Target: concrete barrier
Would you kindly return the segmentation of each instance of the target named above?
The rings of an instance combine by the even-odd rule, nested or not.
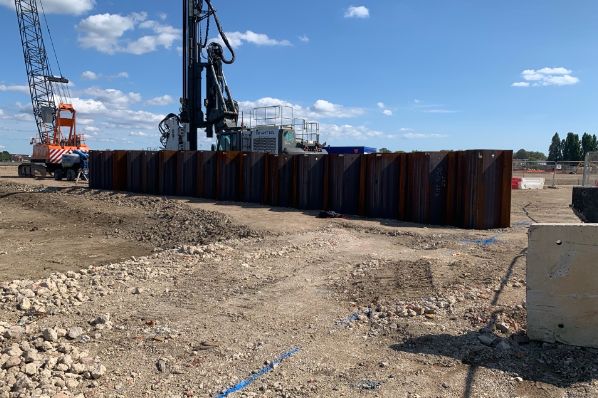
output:
[[[577,216],[584,222],[593,223],[598,223],[598,187],[584,187],[578,186],[573,188],[572,199],[572,207]]]
[[[529,246],[527,258],[527,308],[528,336],[532,339],[551,343],[558,342],[571,345],[598,348],[598,225],[586,224],[533,224],[529,231]]]

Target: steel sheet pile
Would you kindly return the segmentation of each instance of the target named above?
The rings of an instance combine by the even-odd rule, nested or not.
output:
[[[510,227],[512,151],[486,150],[357,155],[303,155],[293,156],[235,152],[115,151],[92,151],[90,161],[90,188],[159,195],[186,196],[225,201],[238,201],[309,210],[331,210],[339,213],[374,218],[396,219],[402,221],[434,225],[448,225],[472,229],[488,229]]]

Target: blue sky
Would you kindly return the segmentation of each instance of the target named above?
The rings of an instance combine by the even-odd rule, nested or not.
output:
[[[284,1],[264,0],[246,1],[214,0],[223,26],[236,45],[237,61],[224,69],[234,96],[245,107],[268,104],[292,104],[299,115],[320,121],[323,139],[332,145],[364,145],[404,151],[481,148],[546,150],[555,131],[596,132],[596,97],[598,62],[598,3],[594,0],[505,0],[501,1],[455,0]],[[165,113],[178,112],[178,99],[181,94],[180,35],[181,1],[43,0],[64,75],[73,81],[71,90],[80,113],[81,129],[94,149],[118,149],[159,147],[157,123]],[[3,39],[3,58],[0,77],[0,149],[24,153],[30,152],[29,139],[35,135],[13,0],[0,0],[0,34]],[[206,150],[210,143],[204,139],[201,144]]]

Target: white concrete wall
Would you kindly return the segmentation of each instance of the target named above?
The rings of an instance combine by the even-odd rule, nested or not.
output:
[[[530,227],[529,236],[529,248],[527,258],[527,293],[528,335],[531,339],[549,342],[559,342],[572,345],[598,348],[598,224],[535,224]]]

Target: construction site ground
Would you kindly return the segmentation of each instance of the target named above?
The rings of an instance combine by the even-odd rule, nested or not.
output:
[[[579,222],[569,207],[571,187],[513,192],[512,229],[476,231],[356,218],[319,219],[317,213],[240,204],[157,197],[90,190],[82,184],[17,178],[15,168],[0,166],[0,396],[95,397],[214,397],[243,381],[229,396],[261,397],[598,397],[598,350],[529,341],[526,336],[525,283],[527,231],[531,222]]]

